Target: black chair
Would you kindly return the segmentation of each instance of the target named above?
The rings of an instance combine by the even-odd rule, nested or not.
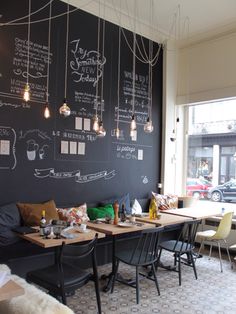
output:
[[[195,239],[197,230],[201,220],[189,220],[191,221],[186,221],[183,225],[182,229],[177,239],[173,240],[163,241],[165,242],[160,243],[159,247],[160,251],[159,252],[157,265],[159,264],[162,252],[163,249],[174,253],[174,262],[175,268],[173,269],[179,273],[179,285],[181,285],[181,259],[183,254],[187,254],[187,265],[193,267],[193,268],[196,280],[197,278],[197,273],[193,254],[194,246]]]
[[[76,289],[81,287],[86,284],[89,280],[93,280],[95,284],[95,288],[97,301],[98,311],[99,314],[101,313],[101,305],[99,287],[96,257],[96,253],[97,233],[93,240],[88,243],[84,244],[74,245],[67,245],[63,243],[60,250],[59,255],[58,261],[53,265],[40,269],[33,271],[27,273],[26,278],[28,282],[34,283],[48,290],[50,294],[56,297],[61,297],[63,303],[66,304],[66,295],[72,294]],[[79,261],[83,258],[87,258],[91,257],[93,271],[92,273],[77,266]]]
[[[136,299],[137,305],[139,302],[139,274],[151,280],[155,281],[156,286],[159,296],[160,292],[155,270],[155,264],[157,261],[157,252],[159,236],[163,228],[153,228],[151,229],[143,230],[138,240],[136,245],[133,249],[129,249],[121,250],[115,254],[115,270],[112,282],[112,286],[111,293],[113,293],[115,281],[117,281],[137,289],[136,290]],[[135,280],[126,280],[119,278],[118,273],[119,263],[120,261],[126,264],[136,267],[136,276]],[[151,270],[148,274],[144,274],[139,272],[140,268],[144,266],[151,266]],[[150,277],[153,275],[154,278]],[[150,276],[149,274],[153,274]]]

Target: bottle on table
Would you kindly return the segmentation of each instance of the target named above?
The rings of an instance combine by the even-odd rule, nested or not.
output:
[[[223,216],[225,212],[225,208],[222,208],[221,211],[222,216]]]
[[[117,225],[119,221],[119,204],[117,201],[113,204],[114,214],[114,225]]]
[[[42,211],[42,216],[40,220],[40,236],[44,236],[44,230],[46,226],[46,225],[45,210]]]
[[[152,198],[149,208],[149,218],[152,219],[156,219],[157,217],[158,212],[158,208],[156,200],[153,198]]]
[[[122,207],[120,215],[120,218],[121,222],[125,222],[126,218],[126,212],[125,205],[123,202]]]

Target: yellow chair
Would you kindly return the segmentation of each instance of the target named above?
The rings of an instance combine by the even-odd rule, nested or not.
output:
[[[210,246],[209,259],[211,256],[213,242],[217,243],[219,252],[219,253],[221,272],[223,272],[221,256],[221,249],[220,242],[222,241],[225,243],[229,261],[230,261],[231,267],[233,266],[231,260],[228,248],[228,245],[226,240],[230,232],[231,228],[233,213],[234,212],[229,212],[225,213],[221,220],[217,230],[206,230],[201,232],[197,232],[197,237],[201,238],[201,242],[199,250],[199,254],[205,241],[207,241],[211,242]]]

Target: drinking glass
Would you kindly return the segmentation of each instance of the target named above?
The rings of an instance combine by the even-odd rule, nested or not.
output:
[[[54,226],[53,231],[54,231],[55,239],[60,239],[61,237],[61,230],[62,230],[61,226]]]
[[[49,236],[51,232],[51,227],[46,227],[43,229],[43,233],[44,237],[42,238],[46,239],[49,239]]]

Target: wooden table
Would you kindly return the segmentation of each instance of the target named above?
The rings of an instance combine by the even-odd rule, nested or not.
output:
[[[158,219],[151,219],[148,217],[137,217],[136,220],[142,222],[148,223],[155,224],[155,226],[164,226],[176,224],[182,223],[189,220],[192,220],[192,218],[183,216],[174,215],[165,213],[161,213],[161,217]]]
[[[168,214],[181,216],[188,217],[195,219],[203,219],[207,218],[221,214],[221,208],[220,206],[216,208],[201,208],[200,206],[198,207],[192,207],[186,208],[172,209],[166,210],[165,213],[169,213]]]
[[[0,301],[7,300],[17,296],[23,295],[24,293],[24,288],[22,287],[12,280],[9,280],[7,283],[0,288]]]
[[[90,231],[86,233],[79,232],[74,229],[72,229],[67,232],[70,233],[74,234],[77,236],[73,239],[68,239],[64,238],[58,239],[48,238],[50,239],[45,239],[40,236],[39,232],[29,234],[21,235],[19,236],[22,237],[22,238],[42,247],[46,248],[55,247],[61,246],[63,242],[67,244],[69,244],[83,242],[92,240],[95,236],[96,232],[98,234],[98,238],[104,238],[106,234],[102,233],[93,231],[95,230],[87,229]]]
[[[133,232],[135,232],[151,228],[153,228],[153,225],[148,223],[139,223],[132,225],[128,227],[122,227],[118,225],[103,223],[101,223],[87,222],[87,226],[92,229],[102,233],[104,233],[107,235],[113,235],[111,236],[118,235]]]
[[[153,224],[143,223],[139,223],[135,224],[130,227],[122,227],[118,225],[102,223],[87,222],[87,226],[90,228],[95,230],[99,232],[102,232],[108,235],[112,235],[112,270],[110,274],[106,276],[107,275],[103,276],[104,279],[108,277],[108,281],[106,285],[103,289],[104,292],[108,292],[111,288],[113,277],[115,273],[115,266],[116,258],[115,260],[116,246],[116,236],[123,234],[136,232],[141,231],[147,229],[154,228]]]

